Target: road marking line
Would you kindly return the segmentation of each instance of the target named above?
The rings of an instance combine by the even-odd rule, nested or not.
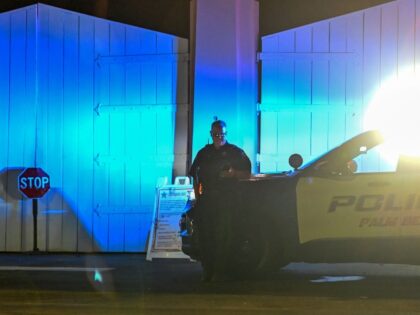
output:
[[[114,270],[114,268],[106,268],[84,267],[57,267],[27,266],[0,266],[0,271],[54,271],[75,272],[97,272],[97,271],[101,272]]]
[[[365,279],[365,277],[361,276],[323,276],[322,278],[314,280],[309,281],[315,283],[336,282],[357,281],[359,281]]]

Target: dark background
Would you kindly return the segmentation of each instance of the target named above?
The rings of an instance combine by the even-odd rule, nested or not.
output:
[[[189,38],[190,0],[46,0],[42,1],[24,0],[0,0],[0,12],[8,11],[14,9],[39,2],[103,18],[175,35],[185,38]],[[260,6],[260,35],[265,35],[328,18],[344,14],[387,2],[391,0],[259,0]]]
[[[42,1],[24,0],[0,0],[0,12],[7,11],[21,7],[37,3],[42,3],[103,18],[128,24],[135,25],[145,28],[179,36],[185,38],[189,38],[189,0],[46,0]]]
[[[260,35],[266,35],[275,33],[284,30],[329,18],[345,14],[388,2],[392,0],[259,0],[260,6]]]

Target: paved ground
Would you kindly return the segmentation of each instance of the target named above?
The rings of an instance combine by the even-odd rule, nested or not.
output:
[[[0,258],[0,314],[192,314],[362,314],[420,314],[420,267],[400,265],[354,264],[292,264],[265,279],[211,283],[200,282],[201,270],[199,264],[181,260],[158,260],[147,262],[144,255],[19,255],[2,254]]]

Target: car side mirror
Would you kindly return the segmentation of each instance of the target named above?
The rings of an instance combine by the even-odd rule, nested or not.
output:
[[[301,155],[296,153],[294,154],[292,154],[289,158],[289,165],[295,170],[297,170],[303,163],[303,159]]]

